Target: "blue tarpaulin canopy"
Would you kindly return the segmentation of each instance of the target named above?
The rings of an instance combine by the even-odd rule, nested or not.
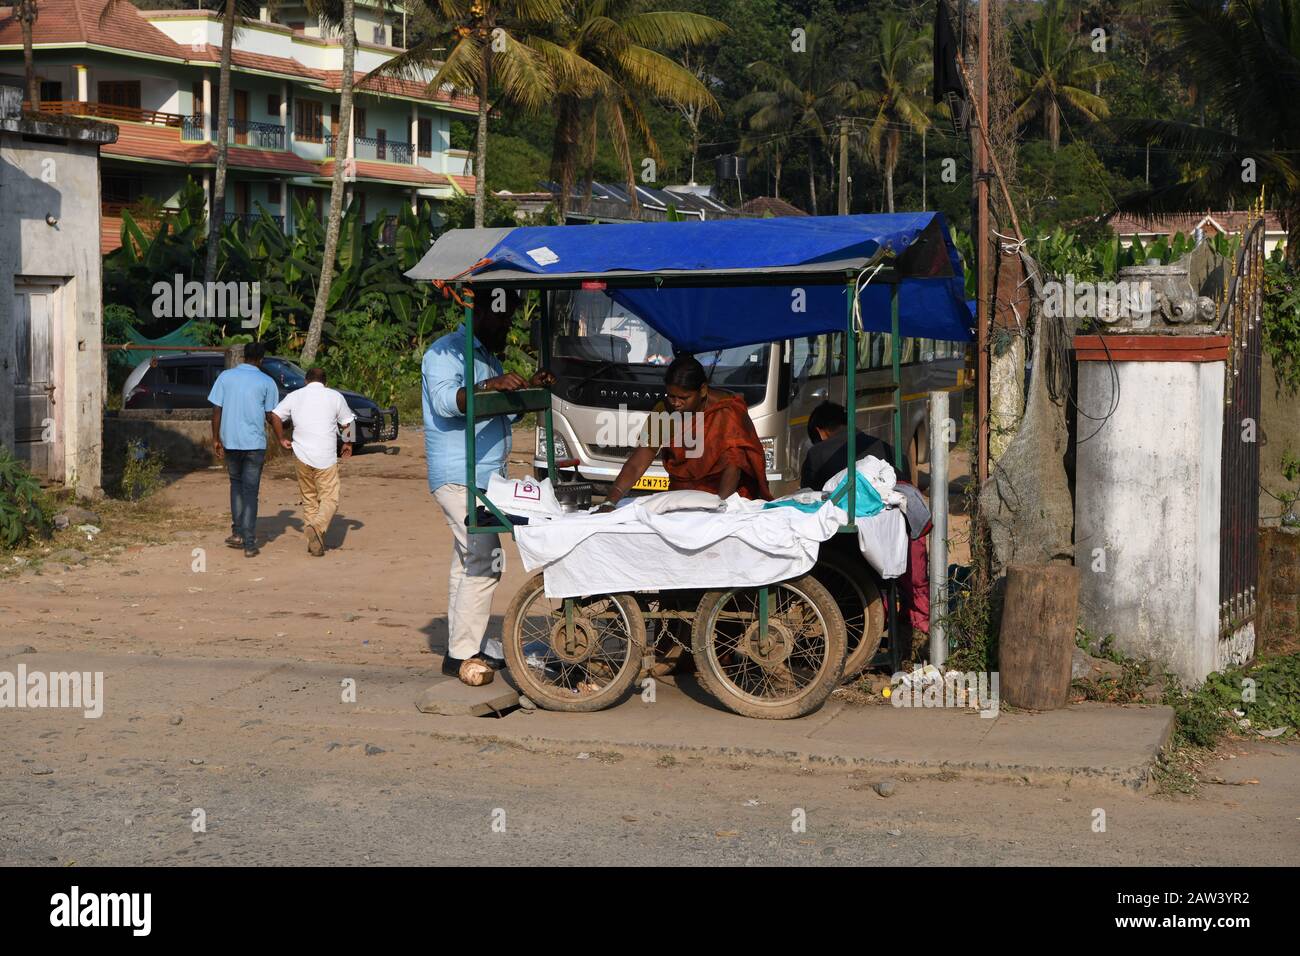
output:
[[[473,287],[601,288],[685,351],[703,351],[844,330],[849,280],[883,266],[859,294],[863,329],[870,331],[891,330],[891,285],[897,285],[900,335],[962,341],[972,339],[972,314],[964,298],[962,266],[942,213],[927,213],[616,224],[448,231],[407,275],[418,280],[463,281]]]

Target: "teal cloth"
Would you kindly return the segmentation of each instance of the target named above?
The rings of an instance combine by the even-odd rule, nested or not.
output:
[[[200,320],[192,318],[176,329],[157,339],[147,339],[134,326],[126,325],[127,344],[151,346],[199,346],[205,344],[194,327]],[[110,362],[133,369],[143,361],[167,354],[165,351],[156,353],[138,350],[113,350],[110,354]]]
[[[870,517],[882,511],[884,507],[882,499],[874,487],[861,473],[855,471],[856,481],[855,518]],[[816,512],[824,503],[805,503],[792,500],[767,502],[763,508],[792,507],[805,512]],[[847,475],[837,486],[831,496],[831,501],[842,508],[847,509],[847,500],[848,480]]]

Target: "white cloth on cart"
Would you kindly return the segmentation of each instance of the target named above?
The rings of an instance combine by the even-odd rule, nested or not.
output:
[[[750,501],[734,495],[726,501],[727,511],[717,513],[681,512],[658,515],[638,503],[604,514],[575,514],[552,520],[530,518],[529,524],[515,528],[515,538],[526,571],[545,570],[545,595],[556,598],[628,591],[759,586],[807,573],[816,562],[821,542],[831,537],[847,517],[844,511],[829,503],[813,513],[790,508],[763,509],[763,501]],[[907,541],[902,513],[895,509],[888,509],[859,523],[859,544],[872,550],[867,559],[882,575],[897,576],[906,565]]]

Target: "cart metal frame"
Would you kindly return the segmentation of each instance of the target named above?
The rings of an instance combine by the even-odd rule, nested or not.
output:
[[[856,406],[857,332],[854,309],[860,275],[871,269],[870,282],[890,285],[893,447],[896,467],[903,467],[901,375],[901,346],[898,299],[901,276],[895,267],[884,263],[884,250],[864,267],[844,271],[842,280],[833,272],[802,272],[794,268],[766,273],[748,272],[730,276],[711,273],[704,276],[680,272],[640,273],[624,276],[612,272],[589,277],[530,275],[525,278],[482,276],[479,282],[458,279],[454,284],[459,300],[466,286],[541,292],[541,368],[550,365],[551,319],[551,291],[580,288],[584,281],[599,280],[606,288],[723,287],[834,285],[845,282],[846,313],[843,354],[846,372],[846,397],[853,407],[846,445],[846,469],[852,475],[856,456]],[[476,422],[500,415],[538,411],[544,414],[548,474],[556,475],[551,390],[545,387],[521,389],[514,392],[474,392],[474,303],[464,305],[465,347],[465,393],[468,533],[510,533],[513,538],[513,524],[476,485]],[[897,671],[902,665],[898,634],[898,590],[896,578],[887,583],[887,625],[893,669]],[[847,482],[847,521],[837,531],[856,534],[856,481]],[[759,588],[760,633],[766,638],[768,623],[769,588]],[[479,524],[478,506],[486,508],[498,523]],[[572,629],[572,599],[565,599],[566,627]],[[668,612],[665,616],[679,617],[682,612]],[[654,611],[646,617],[661,616]]]

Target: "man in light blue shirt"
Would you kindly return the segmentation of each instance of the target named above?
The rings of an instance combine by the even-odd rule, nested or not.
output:
[[[243,548],[246,558],[258,555],[255,531],[260,483],[266,448],[266,425],[279,400],[278,389],[273,379],[259,369],[266,350],[262,343],[254,342],[243,347],[243,364],[224,371],[217,377],[207,399],[214,407],[212,425],[213,447],[216,457],[226,461],[231,490],[232,534],[225,540],[228,547]]]
[[[505,665],[499,640],[485,641],[493,594],[502,570],[499,536],[495,534],[468,534],[466,524],[467,512],[465,406],[465,325],[433,342],[422,359],[422,399],[428,484],[450,527],[454,545],[448,584],[448,649],[442,672],[474,685],[490,682],[493,671]],[[527,382],[518,374],[504,372],[499,356],[504,352],[513,317],[522,299],[517,293],[498,290],[479,290],[474,300],[474,388],[509,392],[527,386],[552,385],[555,377],[542,369]],[[501,415],[476,423],[475,484],[485,490],[493,473],[504,476],[511,445],[512,416]]]

